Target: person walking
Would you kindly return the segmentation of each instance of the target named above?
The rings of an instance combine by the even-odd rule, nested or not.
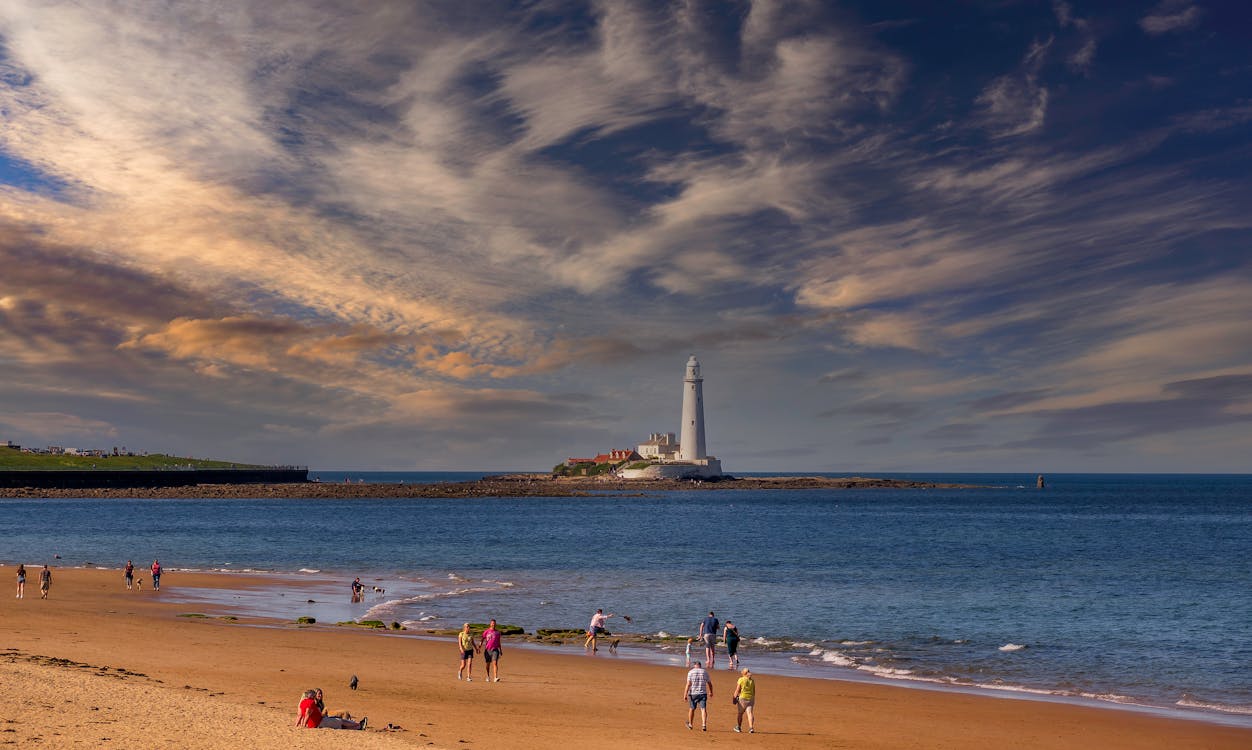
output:
[[[16,572],[17,588],[16,598],[24,598],[24,590],[27,573],[24,564],[20,564]]]
[[[715,645],[717,640],[720,623],[711,610],[708,615],[700,622],[699,629],[699,634],[700,638],[703,642],[705,651],[705,662],[710,670],[715,668]]]
[[[733,731],[738,733],[742,732],[742,725],[745,714],[748,720],[748,733],[754,733],[754,714],[755,684],[750,670],[746,667],[741,670],[741,676],[737,682],[734,694],[734,700],[737,707],[737,723]]]
[[[134,566],[133,561],[128,560],[124,569],[124,577],[127,590],[132,590],[134,581]]]
[[[738,659],[737,652],[740,640],[740,635],[738,629],[729,619],[725,624],[723,635],[723,641],[727,651],[728,659],[728,669],[738,669]]]
[[[40,573],[40,587],[41,599],[47,599],[49,593],[52,576],[51,572],[46,563]]]
[[[708,673],[702,666],[701,661],[696,661],[693,667],[687,674],[684,692],[684,697],[688,705],[688,714],[686,726],[689,730],[693,728],[693,722],[696,709],[701,711],[702,731],[707,731],[707,708],[708,700],[713,696],[713,685]]]
[[[472,681],[472,668],[475,652],[479,649],[479,645],[470,631],[470,623],[466,622],[458,638],[458,643],[460,654],[460,665],[456,679],[461,680],[463,675],[466,682]]]
[[[502,652],[502,637],[494,618],[489,621],[488,628],[482,633],[481,645],[487,673],[486,678],[488,682],[499,682],[499,663]]]
[[[592,617],[588,628],[587,635],[584,645],[585,650],[589,648],[594,654],[597,650],[597,642],[598,636],[607,632],[605,626],[607,618],[614,617],[612,613],[605,615],[602,608],[598,608]]]
[[[160,579],[162,572],[162,568],[158,560],[154,559],[151,570],[154,591],[160,589]]]

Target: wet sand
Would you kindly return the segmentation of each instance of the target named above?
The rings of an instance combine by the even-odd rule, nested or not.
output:
[[[582,656],[512,648],[506,638],[501,683],[484,682],[480,659],[472,683],[456,681],[456,642],[319,624],[308,626],[262,620],[180,616],[200,612],[168,601],[180,587],[236,588],[283,585],[263,577],[166,571],[161,592],[125,590],[120,571],[56,569],[50,599],[42,602],[34,586],[21,601],[13,597],[14,564],[0,567],[10,588],[0,599],[0,747],[239,748],[542,748],[565,747],[630,748],[733,746],[780,748],[1109,748],[1252,748],[1252,729],[1103,708],[838,681],[758,675],[758,733],[733,734],[732,677],[726,670],[715,671],[709,732],[684,729],[683,669],[618,660],[609,655]],[[325,689],[329,708],[369,716],[371,727],[365,732],[294,729],[298,693],[313,686]],[[346,687],[353,673],[361,679],[358,692]]]

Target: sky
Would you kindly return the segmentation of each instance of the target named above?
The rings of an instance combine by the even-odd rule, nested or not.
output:
[[[635,445],[654,432],[679,432],[684,363],[692,353],[702,362],[708,449],[728,471],[1249,472],[1252,444],[1252,13],[1243,2],[1152,0],[1145,2],[600,2],[58,1],[0,0],[0,441],[139,450],[331,469],[544,470],[565,459]]]

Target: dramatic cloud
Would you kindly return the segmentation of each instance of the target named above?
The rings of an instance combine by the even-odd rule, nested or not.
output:
[[[1002,468],[1006,465],[1091,468],[1096,445],[1121,468],[1236,468],[1252,445],[1236,433],[1249,406],[1235,391],[1252,364],[1248,135],[1252,125],[1245,41],[1216,24],[1197,40],[1217,11],[1179,0],[1123,8],[1084,2],[916,7],[904,18],[879,3],[758,0],[626,3],[489,0],[471,10],[443,2],[44,3],[0,2],[0,434],[16,441],[79,442],[349,467],[532,469],[676,428],[681,365],[693,351],[705,364],[710,447],[732,469]],[[1173,464],[1160,460],[1186,424]]]

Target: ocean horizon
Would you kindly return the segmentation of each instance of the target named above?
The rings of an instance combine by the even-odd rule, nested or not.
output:
[[[892,477],[980,485],[976,490],[705,490],[647,493],[606,492],[589,498],[530,498],[295,500],[153,500],[3,499],[0,504],[16,530],[0,557],[9,562],[108,567],[160,558],[170,573],[167,595],[176,596],[178,569],[279,573],[289,581],[282,597],[229,590],[189,605],[233,607],[273,617],[316,616],[320,622],[367,618],[401,622],[412,628],[450,628],[491,617],[524,627],[583,627],[597,606],[616,614],[609,628],[656,638],[654,643],[621,649],[622,657],[681,663],[681,645],[707,610],[734,621],[744,635],[743,661],[758,671],[847,679],[865,679],[1140,708],[1252,726],[1252,475],[1049,474],[1047,490],[1034,489],[1035,474],[891,473]],[[341,472],[314,469],[309,474],[323,481],[401,482],[464,481],[499,472]],[[364,603],[348,602],[347,583],[358,574],[372,588]],[[853,473],[763,472],[751,475],[846,476]]]

